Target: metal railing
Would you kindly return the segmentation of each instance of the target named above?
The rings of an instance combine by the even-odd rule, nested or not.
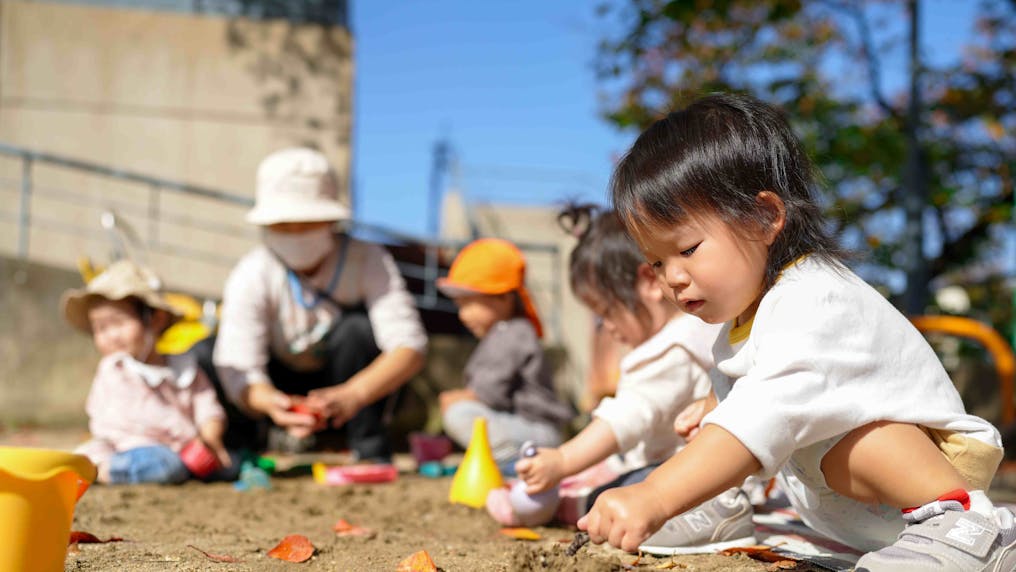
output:
[[[29,259],[32,228],[44,229],[55,234],[110,241],[119,251],[133,250],[145,263],[150,252],[202,262],[227,269],[236,263],[239,257],[224,255],[218,248],[204,249],[191,245],[172,244],[164,240],[159,229],[162,222],[223,237],[248,238],[252,245],[257,239],[257,230],[251,226],[198,217],[165,209],[164,192],[205,199],[215,204],[246,208],[253,206],[252,198],[224,191],[110,167],[96,163],[0,143],[0,154],[20,161],[20,178],[0,178],[0,191],[17,193],[17,208],[14,215],[0,211],[0,221],[16,224],[16,256],[21,259]],[[398,260],[399,271],[407,278],[419,280],[423,283],[422,293],[414,294],[418,308],[455,313],[455,305],[439,294],[435,283],[442,274],[442,252],[450,256],[469,241],[427,240],[377,225],[353,223],[346,229],[355,236],[378,242],[420,248],[423,252],[424,264]],[[103,195],[100,199],[58,187],[35,184],[35,167],[41,164],[69,170],[77,174],[101,177],[134,184],[147,190],[143,204]],[[533,294],[549,302],[541,307],[554,340],[562,340],[560,309],[564,300],[559,272],[562,254],[556,244],[515,242],[529,259],[531,268],[535,258],[545,257],[549,265],[543,281],[529,280]],[[103,210],[101,225],[94,226],[31,212],[33,197],[41,197],[67,205]],[[127,214],[144,220],[145,231],[139,234],[121,215]]]

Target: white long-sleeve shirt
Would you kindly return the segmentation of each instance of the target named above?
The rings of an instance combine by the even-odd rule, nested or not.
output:
[[[593,417],[602,420],[609,425],[624,456],[624,470],[631,470],[666,460],[685,442],[674,431],[673,425],[676,415],[694,401],[706,397],[710,391],[711,383],[708,373],[713,364],[711,347],[722,326],[708,324],[691,315],[679,315],[668,322],[660,331],[625,355],[620,364],[621,373],[615,397],[605,397],[592,413]]]
[[[365,305],[377,345],[383,353],[402,347],[424,352],[427,344],[427,337],[415,306],[391,255],[381,246],[340,235],[336,239],[336,247],[313,276],[306,278],[293,274],[262,244],[243,257],[233,270],[225,285],[220,323],[213,359],[227,395],[235,402],[247,384],[271,382],[265,369],[271,355],[298,371],[311,371],[321,367],[321,360],[314,350],[341,315],[340,306]],[[323,299],[314,304],[315,291],[326,291],[335,277],[341,255],[343,239],[350,241],[343,266],[334,286],[327,294],[335,303]]]
[[[879,420],[914,424],[960,433],[995,447],[1002,447],[999,432],[986,420],[967,414],[954,386],[933,350],[914,326],[881,295],[847,268],[808,257],[785,269],[775,285],[763,297],[752,321],[735,329],[730,322],[723,327],[713,349],[716,367],[711,373],[720,403],[702,422],[721,426],[741,441],[762,465],[762,477],[773,476],[797,450]]]

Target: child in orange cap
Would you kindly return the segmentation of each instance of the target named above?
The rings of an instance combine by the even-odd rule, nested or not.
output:
[[[521,252],[510,242],[499,239],[479,239],[467,245],[454,260],[448,276],[438,280],[438,288],[457,303],[459,319],[480,341],[467,363],[464,372],[465,388],[442,392],[440,399],[444,427],[447,434],[463,448],[469,444],[474,418],[487,418],[489,440],[495,459],[501,467],[511,473],[521,444],[527,440],[544,447],[558,446],[562,439],[560,426],[571,418],[573,411],[554,392],[551,371],[538,340],[542,337],[542,326],[524,282],[525,260]]]

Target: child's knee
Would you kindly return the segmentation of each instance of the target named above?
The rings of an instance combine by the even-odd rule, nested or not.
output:
[[[442,422],[445,433],[460,445],[465,446],[471,437],[473,422],[477,415],[473,408],[469,406],[468,402],[462,401],[451,404],[442,414]]]
[[[869,479],[865,478],[866,468],[878,463],[880,456],[890,449],[881,447],[886,436],[878,431],[893,423],[878,421],[857,428],[844,435],[822,458],[820,468],[830,489],[858,500],[873,502],[878,501],[878,496]]]

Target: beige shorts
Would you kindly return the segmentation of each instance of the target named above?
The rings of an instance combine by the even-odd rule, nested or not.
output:
[[[922,427],[925,432],[936,444],[946,458],[968,483],[969,490],[987,490],[1003,457],[1003,450],[959,433]]]

